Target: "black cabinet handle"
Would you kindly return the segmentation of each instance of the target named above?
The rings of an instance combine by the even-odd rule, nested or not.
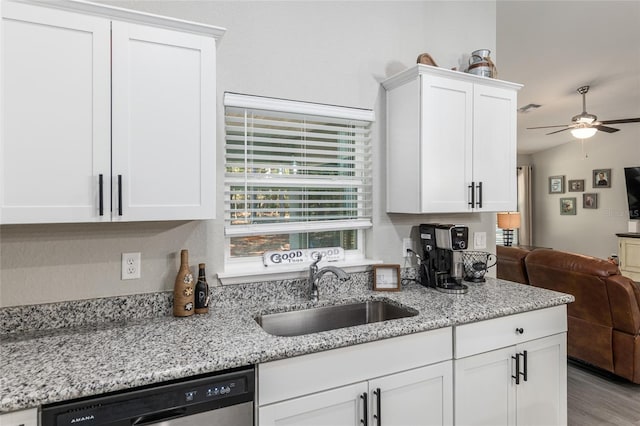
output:
[[[363,411],[364,419],[361,419],[359,422],[365,426],[368,426],[368,396],[367,392],[365,392],[360,395],[360,397],[363,401]]]
[[[515,330],[517,335],[518,334],[522,334],[524,333],[524,329],[520,327],[521,328],[516,328]]]
[[[123,215],[122,202],[122,175],[118,175],[118,215],[121,216]]]
[[[528,367],[527,358],[527,352],[526,350],[522,353],[524,365],[523,372],[523,377],[524,381],[527,381],[527,365]]]
[[[104,215],[104,210],[103,189],[103,174],[99,174],[99,215],[102,216]]]
[[[520,354],[515,354],[517,355],[510,357],[515,360],[515,370],[516,374],[511,376],[511,377],[515,379],[517,385],[521,384],[520,383]]]
[[[471,201],[468,203],[471,208],[474,208],[475,204],[475,182],[472,181],[470,186],[467,187],[470,189],[471,194]]]
[[[381,392],[380,388],[375,388],[377,389],[373,392],[376,397],[376,414],[373,415],[374,419],[376,419],[377,423],[378,426],[382,426],[381,419]]]
[[[477,204],[478,208],[482,208],[483,207],[482,202],[483,189],[483,185],[482,182],[479,182],[477,186],[478,190],[478,200]]]

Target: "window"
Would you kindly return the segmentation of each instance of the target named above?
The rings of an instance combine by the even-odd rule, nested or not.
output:
[[[226,143],[225,148],[225,210],[226,266],[235,264],[261,266],[263,252],[271,250],[285,250],[302,248],[343,247],[348,256],[364,258],[362,229],[371,228],[371,165],[370,128],[374,112],[367,110],[227,93],[224,98]]]

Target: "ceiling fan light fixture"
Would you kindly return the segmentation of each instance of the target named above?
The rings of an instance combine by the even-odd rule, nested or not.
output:
[[[571,134],[576,138],[581,139],[585,139],[590,138],[596,134],[598,128],[581,125],[581,126],[571,129]]]

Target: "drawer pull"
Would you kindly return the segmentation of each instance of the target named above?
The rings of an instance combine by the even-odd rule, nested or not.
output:
[[[516,328],[515,330],[516,334],[520,334],[520,335],[524,334],[524,329],[520,327],[521,328]]]

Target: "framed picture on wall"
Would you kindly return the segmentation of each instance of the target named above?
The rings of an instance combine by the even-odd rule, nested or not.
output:
[[[584,190],[585,179],[579,179],[577,180],[569,180],[568,183],[568,191],[571,192],[583,192]]]
[[[560,198],[560,214],[563,215],[576,215],[576,200],[575,196],[570,198]]]
[[[598,207],[598,194],[596,193],[587,193],[583,194],[583,208],[586,209],[597,209]]]
[[[611,188],[611,169],[597,169],[593,171],[592,175],[593,177],[593,188]]]
[[[553,176],[549,177],[549,194],[562,193],[566,192],[565,191],[564,187],[565,185],[565,176],[561,175],[563,176]]]

